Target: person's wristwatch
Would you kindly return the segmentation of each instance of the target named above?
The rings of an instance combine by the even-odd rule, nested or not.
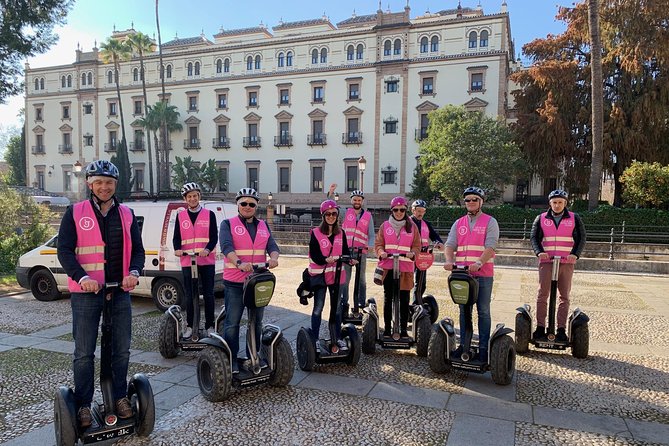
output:
[[[239,258],[238,260],[237,258],[236,263],[237,268],[239,268],[239,266],[243,263]]]
[[[475,261],[475,263],[479,268],[482,267],[482,262],[480,260],[476,260],[478,261]]]
[[[129,272],[130,275],[136,277],[134,278],[139,278],[140,275],[138,271],[134,270],[133,270]]]

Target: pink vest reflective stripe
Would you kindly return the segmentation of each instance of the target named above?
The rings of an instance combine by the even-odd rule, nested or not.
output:
[[[312,231],[319,244],[322,255],[325,257],[331,256],[338,257],[342,255],[343,247],[343,235],[341,232],[334,237],[334,243],[332,244],[327,236],[321,232],[319,228],[314,228]],[[323,273],[325,270],[325,283],[332,286],[335,282],[336,262],[325,266],[319,265],[313,262],[310,256],[309,258],[309,273],[313,276]],[[340,280],[340,284],[345,283],[346,279],[346,274],[342,266]]]
[[[470,230],[469,223],[469,219],[467,215],[460,218],[457,222],[456,228],[457,232],[457,249],[455,259],[456,264],[461,265],[469,265],[475,263],[481,256],[485,249],[485,244],[486,230],[491,217],[482,213],[478,218],[474,226],[473,230]],[[493,257],[483,264],[480,270],[472,273],[472,276],[491,277],[494,275]]]
[[[266,262],[266,249],[270,234],[269,230],[264,221],[260,220],[258,222],[255,240],[252,240],[244,224],[238,215],[228,220],[230,224],[231,233],[235,252],[239,259],[246,263],[263,264]],[[243,283],[246,277],[252,273],[239,270],[236,265],[230,262],[226,256],[223,275],[224,280],[234,282]]]
[[[210,210],[202,207],[198,214],[194,226],[192,223],[187,210],[183,210],[177,214],[177,223],[180,229],[181,239],[181,250],[190,252],[194,251],[198,253],[205,249],[209,242]],[[214,265],[216,261],[215,247],[207,257],[196,257],[196,265]],[[180,260],[182,267],[191,267],[191,260],[189,256],[182,256]]]
[[[372,214],[367,211],[363,210],[360,220],[357,220],[357,215],[354,208],[349,208],[346,212],[342,226],[342,228],[346,234],[348,247],[351,249],[359,247],[363,247],[363,253],[368,253],[369,231],[369,227]]]
[[[104,269],[105,263],[104,253],[105,245],[91,201],[87,200],[74,204],[73,209],[73,217],[77,238],[77,245],[75,249],[75,257],[88,276],[101,284],[105,283]],[[129,266],[132,249],[130,230],[133,218],[131,210],[123,205],[118,205],[122,227],[123,237],[123,277],[129,276]],[[83,293],[79,284],[68,276],[68,286],[70,293]]]
[[[568,260],[566,256],[570,255],[574,245],[573,233],[575,226],[575,221],[574,214],[567,211],[568,217],[564,215],[557,228],[552,219],[547,217],[548,212],[541,214],[540,223],[544,236],[542,242],[543,249],[550,257],[559,256],[561,257],[560,263],[574,263],[574,261]],[[541,263],[551,263],[550,259],[540,260]]]
[[[386,270],[392,270],[393,264],[392,254],[396,253],[405,254],[410,252],[413,241],[413,233],[408,233],[403,225],[400,231],[399,238],[396,234],[395,231],[387,220],[380,226],[383,232],[385,243],[384,251],[390,255],[385,259],[379,261],[379,267]],[[399,257],[400,272],[414,272],[414,260],[404,257]],[[418,230],[413,222],[413,230]]]

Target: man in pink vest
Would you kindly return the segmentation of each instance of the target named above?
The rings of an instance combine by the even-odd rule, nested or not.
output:
[[[132,211],[114,197],[119,174],[117,167],[105,159],[91,162],[86,168],[86,180],[91,193],[91,198],[68,207],[61,221],[58,238],[58,258],[68,277],[68,285],[71,293],[72,321],[75,350],[73,355],[74,391],[78,420],[81,427],[85,428],[93,424],[90,407],[94,392],[94,354],[96,347],[98,328],[103,306],[102,286],[108,282],[120,282],[122,289],[113,295],[112,383],[116,414],[123,419],[133,417],[131,404],[127,397],[127,376],[131,335],[131,303],[129,293],[139,282],[138,278],[144,266],[145,255],[138,223]]]
[[[557,327],[556,340],[560,342],[567,342],[566,325],[569,308],[569,297],[575,263],[583,251],[586,241],[586,235],[585,228],[578,214],[568,211],[566,207],[568,195],[564,190],[558,189],[548,193],[550,208],[535,219],[532,228],[530,238],[533,249],[539,260],[539,287],[537,295],[536,313],[537,327],[533,335],[533,339],[539,339],[545,336],[546,319],[552,272],[552,266],[551,257],[561,256],[558,280],[559,304],[557,311]]]
[[[218,242],[218,227],[215,214],[211,210],[203,208],[200,204],[201,190],[197,183],[190,182],[183,185],[181,193],[189,209],[178,212],[173,237],[173,244],[175,256],[179,257],[183,273],[185,297],[181,307],[185,307],[187,314],[187,325],[182,336],[186,339],[191,337],[194,317],[193,308],[191,258],[183,255],[184,252],[198,252],[196,261],[198,272],[198,279],[202,287],[205,307],[205,328],[209,336],[214,330],[214,288],[216,253],[216,246]]]
[[[411,219],[418,228],[421,240],[421,249],[427,249],[431,241],[436,243],[434,247],[437,250],[442,250],[444,245],[443,241],[430,222],[424,219],[427,207],[427,203],[421,199],[417,199],[412,204],[411,208],[412,214]],[[415,304],[418,296],[423,296],[426,288],[426,280],[427,274],[416,268],[415,275],[415,283],[413,293],[413,304]]]
[[[484,190],[477,187],[469,187],[464,190],[463,195],[467,214],[454,222],[448,235],[445,252],[446,261],[443,269],[452,270],[454,265],[461,266],[468,266],[471,274],[479,283],[478,299],[476,304],[478,317],[479,351],[479,360],[487,361],[491,325],[490,304],[493,285],[495,248],[499,238],[499,226],[496,219],[482,212],[482,207],[485,196]],[[460,304],[460,343],[464,337],[463,331],[465,326],[464,306]],[[458,358],[463,352],[462,343],[454,353]]]
[[[233,359],[237,358],[239,347],[239,326],[244,308],[243,301],[243,282],[253,271],[253,265],[264,265],[268,260],[270,269],[278,267],[279,248],[264,220],[258,220],[255,216],[259,199],[259,193],[254,188],[241,188],[236,196],[236,200],[238,208],[238,215],[222,222],[220,226],[219,238],[222,252],[226,257],[223,277],[225,290],[224,298],[226,311],[224,325],[224,337],[230,348]],[[256,345],[260,348],[260,339],[264,307],[256,309]],[[233,360],[233,373],[239,373],[237,361]]]

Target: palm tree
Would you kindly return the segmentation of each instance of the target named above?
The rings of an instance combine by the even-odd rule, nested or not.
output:
[[[591,211],[597,208],[601,182],[603,157],[603,86],[602,63],[602,52],[599,27],[599,17],[598,0],[588,0],[588,16],[589,30],[591,45],[591,73],[592,117],[592,153],[591,170],[589,182],[589,194],[588,209]]]
[[[109,37],[106,42],[101,45],[101,55],[104,63],[114,63],[114,68],[115,80],[121,124],[122,139],[121,144],[125,144],[126,140],[124,117],[120,91],[120,62],[123,61],[129,60],[131,52],[129,47],[123,42],[113,38]]]
[[[169,150],[171,145],[169,141],[169,134],[176,131],[180,131],[184,128],[180,122],[180,114],[177,110],[177,106],[170,106],[167,102],[161,101],[150,107],[146,117],[140,120],[144,127],[154,132],[154,139],[156,131],[160,130],[160,140],[156,142],[158,147],[161,147],[161,157],[160,163],[162,170],[158,178],[158,192],[169,188]]]
[[[160,69],[161,89],[162,94],[160,99],[164,106],[166,105],[165,78],[165,69],[163,61],[162,44],[159,17],[159,0],[155,0],[155,11],[157,31]],[[160,150],[162,153],[162,157],[163,161],[167,160],[167,164],[162,165],[162,171],[159,170],[160,173],[159,178],[159,191],[161,190],[160,183],[161,178],[169,183],[169,147],[161,146]],[[161,141],[166,142],[166,136],[168,133],[168,127],[166,122],[161,122]]]
[[[148,104],[146,88],[144,62],[144,54],[155,51],[156,46],[153,40],[146,35],[140,32],[138,32],[129,36],[127,42],[131,49],[139,56],[140,62],[140,69],[143,92],[143,96],[145,111],[145,117],[148,113]],[[154,192],[153,172],[152,153],[151,139],[149,134],[147,138],[147,143],[149,170],[150,192],[152,196]],[[159,159],[157,151],[156,153],[156,166],[159,171]]]

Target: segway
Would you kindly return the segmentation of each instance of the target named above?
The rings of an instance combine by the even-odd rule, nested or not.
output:
[[[406,257],[406,254],[392,253],[394,290],[392,304],[392,324],[390,336],[384,336],[379,323],[379,316],[376,301],[372,298],[368,299],[368,304],[364,311],[362,326],[362,352],[366,354],[374,354],[376,350],[376,343],[387,349],[409,349],[415,346],[417,355],[422,357],[427,356],[431,325],[429,312],[422,306],[416,306],[413,312],[409,314],[411,324],[406,328],[410,335],[402,338],[400,331],[400,274],[399,261],[400,257]]]
[[[344,324],[341,329],[341,337],[347,344],[347,350],[339,347],[336,336],[337,313],[340,298],[339,293],[342,264],[351,260],[351,256],[340,256],[336,263],[334,292],[330,294],[330,311],[328,325],[330,337],[319,339],[319,333],[313,333],[311,328],[302,327],[297,336],[297,354],[299,367],[305,371],[312,371],[315,363],[322,364],[343,362],[356,367],[360,357],[361,348],[359,335],[355,326],[350,323]]]
[[[349,312],[350,307],[348,303],[348,296],[344,296],[343,309],[343,322],[352,324],[358,326],[362,324],[362,319],[363,315],[360,311],[358,299],[359,294],[361,270],[362,252],[364,247],[351,248],[354,254],[354,259],[359,262],[354,266],[355,270],[353,297],[353,311]]]
[[[203,396],[209,401],[216,402],[226,400],[232,388],[244,388],[267,383],[272,386],[285,387],[292,378],[294,370],[294,359],[290,344],[278,326],[269,324],[263,326],[261,338],[261,350],[258,355],[255,334],[256,310],[269,305],[275,289],[275,276],[267,268],[270,263],[265,263],[261,266],[253,265],[254,272],[246,278],[243,287],[243,303],[247,310],[248,324],[246,340],[249,359],[233,358],[230,348],[222,335],[217,332],[201,340],[206,346],[199,356],[197,367],[198,385]],[[239,373],[232,374],[232,361],[237,361]],[[224,317],[225,307],[221,313]]]
[[[589,352],[589,330],[588,325],[589,317],[577,307],[570,315],[568,321],[569,332],[567,342],[561,342],[556,339],[556,311],[557,287],[561,257],[555,255],[552,259],[552,272],[549,302],[548,323],[546,336],[538,339],[532,339],[532,323],[531,308],[529,304],[525,304],[517,309],[515,324],[515,334],[516,351],[521,354],[528,351],[530,342],[537,348],[559,350],[564,350],[570,347],[573,356],[582,359],[587,357]]]
[[[434,261],[433,247],[422,247],[420,252],[417,256],[415,263],[417,270],[417,277],[415,301],[413,303],[410,307],[411,315],[417,307],[422,307],[429,313],[430,321],[433,325],[437,320],[439,315],[439,307],[434,296],[430,294],[423,296],[425,289],[422,285],[424,278],[427,274],[427,270],[431,267]]]
[[[191,299],[194,318],[193,319],[192,336],[187,339],[183,338],[182,333],[183,328],[187,326],[184,312],[179,305],[172,305],[165,311],[160,324],[159,347],[161,355],[165,358],[173,358],[177,356],[180,350],[187,351],[201,351],[206,345],[199,342],[202,337],[206,337],[200,327],[200,306],[198,276],[198,270],[196,260],[199,254],[195,252],[183,252],[181,256],[190,256],[191,262]]]
[[[111,367],[112,359],[112,302],[114,291],[121,286],[117,281],[103,285],[104,292],[101,346],[100,381],[100,386],[103,398],[102,404],[94,400],[91,407],[92,421],[91,426],[81,429],[77,421],[77,410],[73,390],[66,386],[61,386],[56,393],[54,401],[54,422],[56,441],[57,446],[74,445],[80,440],[85,444],[120,438],[134,433],[143,437],[148,436],[153,431],[155,420],[155,410],[153,393],[148,378],[143,374],[139,373],[134,375],[128,384],[127,394],[133,410],[133,416],[127,419],[121,419],[115,413]]]
[[[463,348],[459,358],[456,346],[456,335],[453,320],[447,317],[435,324],[429,343],[428,354],[428,360],[431,370],[437,373],[445,373],[452,368],[475,373],[483,373],[490,371],[493,382],[499,385],[507,385],[511,383],[515,372],[515,361],[516,355],[513,340],[509,334],[514,331],[502,324],[497,324],[489,339],[487,359],[479,360],[479,351],[481,347],[473,338],[472,309],[478,298],[478,281],[464,268],[455,267],[448,279],[449,290],[453,303],[464,306],[465,318],[464,336],[461,340]],[[462,329],[459,336],[463,336]]]

